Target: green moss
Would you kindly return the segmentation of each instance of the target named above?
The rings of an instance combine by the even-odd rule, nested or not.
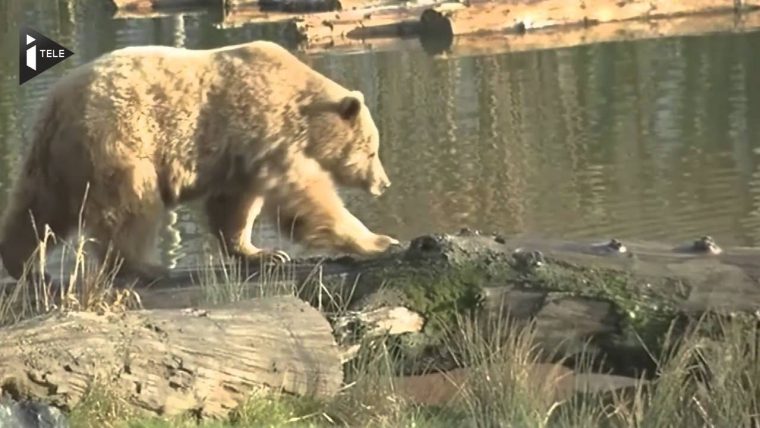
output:
[[[670,326],[677,318],[677,300],[683,298],[682,291],[685,285],[669,278],[650,278],[640,277],[618,270],[584,267],[556,261],[550,261],[541,268],[530,271],[511,270],[509,282],[520,283],[529,288],[567,292],[572,295],[605,300],[613,303],[620,320],[623,340],[640,342],[652,352],[657,352],[662,348],[664,336]]]
[[[422,315],[427,321],[425,327],[425,334],[436,334],[446,325],[455,321],[457,315],[469,312],[477,308],[481,300],[482,289],[487,278],[482,267],[474,263],[450,268],[444,268],[440,266],[424,266],[406,265],[391,269],[384,269],[372,272],[363,280],[383,283],[384,289],[390,292],[400,300],[399,304],[406,306]]]
[[[481,259],[458,264],[434,263],[407,263],[370,271],[363,280],[381,283],[398,300],[392,303],[402,304],[422,314],[428,320],[424,334],[436,336],[459,315],[468,313],[480,307],[483,287],[500,286],[510,286],[552,292],[563,292],[573,296],[600,299],[613,303],[622,332],[613,338],[599,338],[603,340],[614,340],[617,347],[623,346],[620,341],[630,342],[630,346],[641,349],[643,345],[649,352],[656,352],[663,347],[662,341],[666,332],[678,315],[677,303],[684,298],[683,291],[686,285],[672,279],[656,277],[649,278],[618,270],[580,266],[556,260],[548,259],[538,267],[485,257]]]

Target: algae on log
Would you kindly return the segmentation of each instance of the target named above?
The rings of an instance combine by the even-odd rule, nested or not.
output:
[[[711,311],[755,314],[760,307],[760,288],[757,249],[734,249],[715,255],[717,247],[708,236],[686,246],[672,247],[654,244],[624,246],[618,241],[594,245],[560,242],[521,240],[471,234],[467,236],[443,236],[425,237],[414,241],[404,258],[406,262],[395,267],[363,274],[362,280],[371,284],[384,283],[384,292],[368,296],[372,301],[395,290],[397,300],[381,300],[382,304],[405,304],[429,320],[426,329],[447,326],[458,312],[473,310],[486,318],[502,317],[507,314],[516,319],[535,321],[536,339],[548,349],[573,354],[585,349],[607,360],[608,364],[619,373],[636,374],[642,369],[653,369],[667,332],[672,325]],[[435,265],[448,267],[433,270]]]
[[[78,403],[89,388],[103,386],[127,399],[134,406],[162,415],[170,416],[189,412],[199,417],[224,416],[246,399],[253,389],[259,387],[273,388],[296,394],[329,397],[337,392],[343,381],[341,359],[329,323],[316,309],[293,297],[271,297],[203,310],[145,310],[103,315],[81,312],[53,314],[27,320],[2,330],[3,345],[0,349],[0,393],[8,393],[16,400],[25,398],[46,399],[58,407],[70,408]]]

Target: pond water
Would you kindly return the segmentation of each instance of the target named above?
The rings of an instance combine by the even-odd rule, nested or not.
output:
[[[432,57],[421,48],[347,55],[327,54],[310,58],[312,66],[345,86],[363,90],[382,137],[382,158],[394,186],[378,200],[358,192],[345,192],[347,206],[372,229],[406,239],[428,232],[453,232],[465,226],[486,231],[574,239],[606,239],[610,237],[678,242],[709,233],[723,245],[758,245],[760,239],[760,32],[593,45],[555,50],[454,58]],[[0,207],[5,206],[11,177],[16,173],[30,119],[52,83],[66,71],[105,52],[128,45],[157,44],[204,48],[259,39],[276,40],[276,27],[254,26],[225,30],[215,28],[213,13],[151,19],[112,19],[98,2],[9,0],[0,3],[0,17],[4,17],[0,69]],[[73,50],[77,55],[19,87],[17,73],[17,25],[25,23]],[[167,265],[183,264],[212,242],[197,209],[186,205],[169,217],[159,252]],[[254,242],[294,250],[266,224],[257,225]]]

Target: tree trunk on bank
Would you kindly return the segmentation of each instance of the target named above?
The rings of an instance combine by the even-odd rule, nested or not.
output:
[[[329,397],[337,392],[343,381],[341,359],[329,323],[319,312],[304,302],[292,297],[270,297],[204,310],[145,310],[103,314],[76,312],[49,315],[31,319],[3,329],[0,350],[0,390],[16,398],[44,399],[59,407],[70,408],[78,403],[88,389],[101,383],[109,390],[124,396],[132,405],[160,415],[170,416],[189,412],[200,417],[225,416],[242,402],[256,387],[265,387],[301,395]]]

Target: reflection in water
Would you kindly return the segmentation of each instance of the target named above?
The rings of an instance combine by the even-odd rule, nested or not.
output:
[[[343,192],[349,207],[372,228],[406,239],[429,231],[454,231],[464,226],[506,233],[531,233],[554,237],[603,239],[610,237],[680,241],[708,232],[725,245],[754,245],[760,242],[760,162],[760,32],[594,45],[568,49],[462,58],[437,59],[417,50],[339,56],[329,54],[307,59],[314,67],[346,86],[364,91],[383,138],[381,155],[394,185],[389,192],[379,200],[349,189]],[[5,58],[16,56],[16,24],[23,21],[74,49],[76,56],[18,88],[15,61],[0,62],[0,203],[5,203],[9,178],[16,173],[30,117],[49,87],[63,72],[104,52],[127,45],[158,44],[204,48],[259,39],[277,40],[273,26],[249,26],[228,30],[215,29],[211,15],[201,13],[157,19],[113,20],[98,2],[10,1],[0,6],[0,15],[22,17],[6,26],[1,48]],[[160,246],[166,264],[195,255],[212,242],[196,205],[173,212]],[[264,223],[254,230],[257,243],[293,249]]]
[[[167,267],[171,269],[176,267],[183,255],[181,232],[177,225],[179,217],[175,208],[168,211],[168,220],[165,233],[166,239],[163,241],[167,243],[166,257],[167,259]]]
[[[172,269],[176,267],[184,255],[182,244],[182,238],[181,231],[177,223],[179,218],[176,208],[172,208],[167,212],[168,220],[165,234],[166,238],[163,242],[166,242],[167,249],[164,254],[168,268]],[[186,33],[183,16],[179,15],[171,17],[173,30],[172,45],[178,47],[185,47]]]

